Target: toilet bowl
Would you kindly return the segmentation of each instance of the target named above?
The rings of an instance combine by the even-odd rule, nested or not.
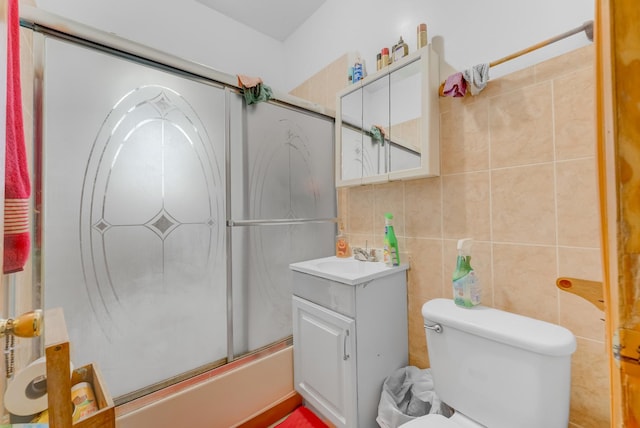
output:
[[[403,424],[401,428],[564,428],[568,427],[571,371],[571,357],[577,347],[574,335],[566,328],[550,323],[479,305],[470,309],[457,307],[451,299],[434,299],[425,303],[422,308],[435,394],[457,412],[449,419],[441,415],[427,415]]]

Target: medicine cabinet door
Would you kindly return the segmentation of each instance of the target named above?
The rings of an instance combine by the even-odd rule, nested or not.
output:
[[[363,117],[363,91],[361,87],[356,90],[349,93],[340,99],[338,106],[339,115],[342,119],[341,124],[336,126],[337,134],[336,140],[342,142],[342,151],[341,156],[336,156],[336,170],[341,172],[338,174],[345,183],[355,184],[359,184],[362,178],[364,161],[363,154],[363,127],[362,123]]]
[[[389,171],[389,110],[390,106],[389,89],[389,75],[384,75],[363,86],[363,178],[369,183],[387,181],[387,175]]]
[[[421,60],[417,59],[390,73],[390,129],[389,134],[390,138],[389,151],[389,171],[410,170],[420,168],[421,164],[421,142],[424,122],[422,112],[422,86]]]

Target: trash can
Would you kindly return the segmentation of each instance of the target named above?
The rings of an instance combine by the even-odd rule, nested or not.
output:
[[[377,422],[381,428],[395,428],[416,418],[429,414],[440,414],[449,418],[453,413],[453,409],[441,401],[437,396],[434,390],[433,378],[429,369],[420,369],[414,366],[408,366],[397,370],[385,379],[382,390],[378,410]]]

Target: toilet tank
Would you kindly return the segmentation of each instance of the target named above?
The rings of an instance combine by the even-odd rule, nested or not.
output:
[[[558,325],[487,307],[479,306],[469,309],[457,307],[451,299],[435,299],[425,303],[422,308],[427,339],[428,353],[436,392],[440,399],[462,414],[483,425],[493,428],[564,428],[568,427],[571,375],[571,356],[576,348],[576,339],[570,331]],[[441,326],[441,332],[429,328],[437,324]]]

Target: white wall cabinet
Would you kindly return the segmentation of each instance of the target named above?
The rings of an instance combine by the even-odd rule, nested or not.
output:
[[[428,45],[366,77],[362,80],[349,86],[337,94],[336,113],[336,186],[342,187],[440,175],[438,93],[440,82],[438,69],[439,59],[435,51]],[[376,128],[385,132],[374,132]]]
[[[407,365],[408,347],[406,285],[406,266],[390,269],[384,276],[373,279],[368,278],[357,284],[348,284],[296,270],[292,264],[294,289],[293,306],[294,367],[294,382],[296,390],[303,396],[305,403],[328,419],[338,427],[351,428],[359,427],[366,428],[377,427],[375,420],[383,382],[393,371]]]

